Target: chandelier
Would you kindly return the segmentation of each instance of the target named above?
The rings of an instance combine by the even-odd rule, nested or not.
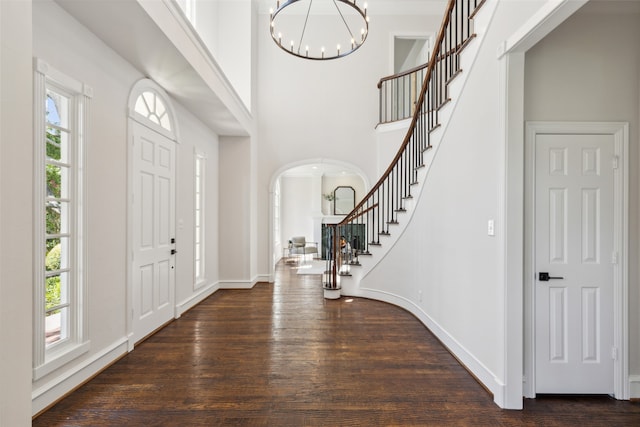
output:
[[[367,37],[369,20],[367,13],[367,4],[358,5],[356,0],[309,0],[286,0],[282,2],[278,0],[275,11],[271,8],[270,15],[270,28],[271,36],[278,47],[290,54],[301,58],[315,60],[326,60],[339,58],[349,55],[362,46]]]

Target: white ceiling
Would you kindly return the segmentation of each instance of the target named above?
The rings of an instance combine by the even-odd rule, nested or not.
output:
[[[183,55],[153,21],[136,0],[105,1],[101,0],[55,0],[59,5],[98,36],[101,40],[149,78],[155,81],[219,135],[246,136],[247,132],[240,119],[234,116],[221,97],[217,95],[187,61]]]

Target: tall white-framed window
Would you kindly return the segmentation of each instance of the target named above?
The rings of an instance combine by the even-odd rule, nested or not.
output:
[[[87,138],[86,129],[92,89],[52,68],[44,61],[36,60],[34,74],[34,244],[36,249],[34,259],[34,337],[33,377],[37,379],[49,373],[88,350],[89,346],[87,336],[86,289],[84,210],[85,201],[84,184],[84,148]]]
[[[196,150],[194,154],[194,279],[194,287],[197,288],[203,285],[205,280],[205,184],[206,158],[204,154]]]

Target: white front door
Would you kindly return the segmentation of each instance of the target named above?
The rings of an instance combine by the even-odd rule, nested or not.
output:
[[[166,137],[132,120],[133,146],[133,165],[132,178],[133,182],[132,209],[132,238],[133,258],[132,262],[133,342],[139,341],[170,320],[174,314],[174,304],[175,256],[172,252],[175,247],[174,241],[175,233],[175,143]]]
[[[610,134],[541,134],[535,137],[535,250],[535,278],[534,283],[535,305],[535,393],[549,393],[614,394],[614,264],[618,261],[614,248],[614,169],[616,165],[614,154],[614,137]]]

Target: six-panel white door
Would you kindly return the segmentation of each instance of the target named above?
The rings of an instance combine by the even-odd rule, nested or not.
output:
[[[535,142],[535,275],[535,375],[536,393],[553,393],[612,394],[614,390],[613,334],[614,330],[613,318],[614,252],[613,234],[614,220],[614,143],[612,135],[537,134]],[[539,273],[547,273],[553,278],[547,281],[540,280]]]
[[[170,320],[174,314],[174,288],[175,274],[174,263],[175,255],[171,253],[175,246],[172,240],[175,235],[175,143],[164,136],[140,124],[133,122],[133,194],[132,207],[133,215],[132,236],[133,326],[133,342],[139,341]]]

